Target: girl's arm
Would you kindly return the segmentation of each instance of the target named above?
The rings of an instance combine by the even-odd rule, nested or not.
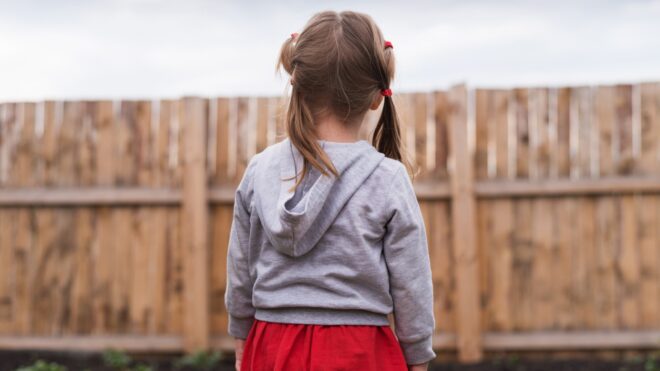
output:
[[[402,163],[398,163],[399,165],[393,177],[387,199],[392,211],[386,225],[386,230],[383,242],[384,255],[390,276],[389,280],[394,309],[395,331],[408,365],[422,365],[437,357],[431,346],[435,327],[433,308],[433,287],[425,226],[423,218],[412,184]]]
[[[243,177],[236,190],[233,211],[233,217],[228,248],[227,265],[227,281],[224,299],[229,316],[228,333],[238,340],[246,339],[254,321],[255,308],[252,303],[252,297],[253,281],[250,275],[250,268],[248,262],[248,248],[250,228],[250,209],[249,204],[251,196],[251,180],[255,162],[253,157],[245,171]]]
[[[236,371],[240,371],[241,370],[242,358],[244,350],[245,342],[245,340],[239,339],[235,339],[235,357],[236,359],[235,363],[235,367]]]

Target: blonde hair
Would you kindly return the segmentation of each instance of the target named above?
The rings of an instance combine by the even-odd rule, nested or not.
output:
[[[292,90],[286,114],[285,124],[288,137],[304,158],[302,174],[292,189],[298,186],[309,169],[310,164],[326,177],[330,171],[335,177],[339,177],[338,172],[327,155],[319,145],[314,123],[316,118],[323,114],[332,114],[344,122],[352,122],[363,117],[383,89],[389,89],[395,70],[393,49],[385,46],[385,40],[379,28],[369,15],[350,11],[337,12],[325,11],[313,15],[299,34],[294,33],[283,43],[276,69],[282,67],[291,77]],[[388,157],[402,162],[410,169],[410,165],[402,145],[400,123],[392,97],[384,96],[384,106],[371,140],[373,146]]]

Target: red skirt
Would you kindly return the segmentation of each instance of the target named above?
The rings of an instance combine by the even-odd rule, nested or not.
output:
[[[401,347],[389,325],[326,325],[275,323],[256,319],[247,337],[241,362],[241,371],[287,371],[294,370],[307,371],[343,370],[404,371],[408,370]]]

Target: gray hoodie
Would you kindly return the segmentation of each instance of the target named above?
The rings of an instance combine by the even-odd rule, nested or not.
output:
[[[229,315],[229,335],[245,340],[255,319],[280,323],[389,325],[387,314],[393,312],[395,332],[408,364],[423,363],[437,357],[431,346],[435,323],[433,309],[433,288],[425,227],[420,208],[409,177],[403,163],[386,157],[365,140],[349,143],[318,140],[341,175],[338,179],[322,175],[313,167],[295,193],[288,191],[296,179],[281,181],[302,170],[303,157],[287,138],[268,147],[251,158],[235,194],[234,211],[228,250],[225,302]]]

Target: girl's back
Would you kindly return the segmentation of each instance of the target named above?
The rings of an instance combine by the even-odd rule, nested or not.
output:
[[[287,138],[270,146],[252,158],[236,191],[227,265],[228,276],[225,300],[229,315],[229,333],[238,339],[248,339],[244,356],[237,354],[245,369],[263,370],[312,369],[318,364],[326,369],[407,369],[405,365],[423,364],[436,357],[431,345],[434,329],[432,281],[424,221],[401,155],[398,121],[389,93],[389,84],[393,75],[391,48],[369,16],[351,12],[322,12],[312,18],[300,35],[293,34],[283,47],[281,63],[292,76],[293,91],[287,115]],[[377,108],[384,99],[383,111],[374,135],[374,146],[365,140],[330,141],[323,132],[337,132],[336,121],[342,122],[341,130],[356,134],[367,110]],[[292,334],[307,334],[298,349],[290,344]],[[394,312],[396,338],[391,334],[387,314]],[[315,54],[324,45],[322,58]],[[361,336],[367,340],[350,343]],[[332,344],[328,350],[318,344]]]

